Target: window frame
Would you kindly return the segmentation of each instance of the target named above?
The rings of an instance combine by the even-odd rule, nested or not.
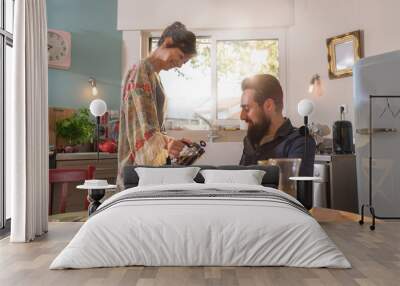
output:
[[[2,64],[0,68],[0,116],[1,120],[0,127],[0,235],[8,233],[10,228],[10,220],[6,216],[6,199],[5,176],[5,138],[4,134],[6,125],[5,122],[6,85],[5,77],[6,77],[6,46],[13,48],[13,34],[6,30],[6,13],[5,0],[0,0],[1,9],[0,34],[0,59]],[[15,2],[16,1],[12,0],[13,4],[13,20],[15,15]]]
[[[211,120],[215,125],[223,127],[234,126],[239,127],[240,123],[240,119],[218,119],[217,104],[217,57],[217,41],[230,41],[240,40],[244,41],[249,40],[278,40],[279,60],[279,78],[284,94],[283,102],[284,106],[283,112],[285,115],[287,99],[287,69],[286,34],[286,29],[282,28],[277,28],[275,29],[265,29],[221,30],[191,30],[195,33],[196,37],[209,37],[211,41],[211,93],[212,101]],[[151,38],[157,37],[161,36],[162,31],[149,31],[142,34],[142,51],[148,51],[143,55],[145,56],[149,55]]]

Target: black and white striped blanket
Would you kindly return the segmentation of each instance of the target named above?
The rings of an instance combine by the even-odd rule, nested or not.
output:
[[[277,192],[272,192],[253,189],[248,189],[229,191],[225,189],[211,188],[204,188],[200,190],[179,190],[145,191],[129,192],[113,200],[105,202],[97,211],[92,214],[92,216],[104,211],[119,204],[130,201],[168,200],[194,200],[192,199],[201,200],[227,200],[225,199],[234,200],[252,200],[273,202],[290,206],[304,213],[309,215],[309,213],[305,207],[294,199],[290,199],[286,196]]]

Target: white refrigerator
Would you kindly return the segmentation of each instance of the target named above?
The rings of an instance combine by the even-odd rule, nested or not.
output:
[[[370,95],[379,96],[371,100],[372,116],[372,198],[372,203],[377,217],[400,217],[400,50],[388,53],[361,59],[353,68],[354,91],[353,96],[355,117],[355,145],[357,165],[357,177],[359,206],[369,203],[369,185],[370,127]],[[399,98],[391,97],[384,97],[388,95],[398,95]],[[365,208],[365,214],[369,214],[369,208]]]

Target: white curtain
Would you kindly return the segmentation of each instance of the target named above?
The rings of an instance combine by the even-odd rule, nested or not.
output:
[[[10,242],[26,242],[30,241],[46,232],[48,228],[48,113],[48,76],[46,0],[17,0],[15,4],[14,35],[14,59],[13,86],[14,94],[6,100],[7,109],[6,114],[6,139],[6,162],[7,166],[6,187],[11,189],[11,233]]]

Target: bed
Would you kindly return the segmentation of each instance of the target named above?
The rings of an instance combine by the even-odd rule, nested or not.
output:
[[[201,176],[195,178],[196,183],[142,186],[137,186],[138,179],[134,167],[128,167],[125,171],[129,176],[125,176],[125,190],[106,200],[81,228],[72,240],[50,265],[50,269],[112,267],[137,265],[152,266],[276,266],[350,268],[350,263],[305,208],[296,199],[270,186],[276,186],[278,170],[271,167],[258,166],[257,168],[266,168],[267,173],[263,178],[262,185],[199,183]]]

